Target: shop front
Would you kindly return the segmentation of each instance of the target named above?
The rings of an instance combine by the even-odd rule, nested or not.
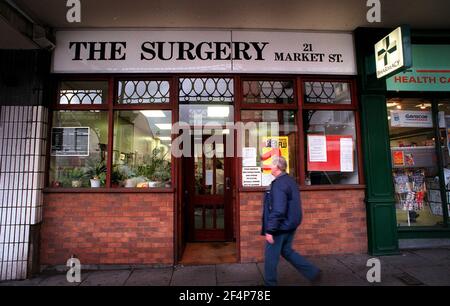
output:
[[[356,67],[352,33],[217,31],[160,31],[86,30],[57,32],[57,47],[53,56],[53,96],[50,107],[46,179],[41,236],[41,265],[61,265],[74,254],[83,264],[149,264],[251,262],[263,260],[264,239],[260,236],[262,195],[273,179],[268,168],[274,156],[284,156],[288,162],[288,173],[298,181],[302,196],[305,220],[295,244],[305,255],[367,252],[367,234],[364,177],[363,173],[359,106],[356,85]]]
[[[377,177],[370,188],[378,192],[372,193],[374,202],[373,209],[370,217],[372,225],[368,231],[373,232],[372,253],[387,253],[396,252],[398,245],[397,239],[428,238],[444,238],[450,236],[449,226],[449,199],[448,194],[449,172],[449,139],[448,132],[450,99],[449,74],[450,63],[447,57],[450,51],[449,36],[443,32],[411,31],[411,47],[412,65],[404,70],[387,77],[375,80],[374,71],[369,68],[370,55],[368,38],[369,34],[374,44],[390,31],[360,29],[356,32],[367,34],[363,41],[357,33],[362,50],[360,55],[362,94],[362,108],[372,112],[370,116],[379,116],[376,120],[367,116],[364,123],[368,132],[381,147],[377,148],[368,143],[366,156],[368,163],[375,163],[377,156],[388,162],[387,167],[378,171],[379,177],[390,183],[381,183]],[[389,47],[394,47],[393,52],[398,52],[393,42]],[[384,225],[390,230],[380,229]],[[379,151],[385,149],[388,155]],[[361,64],[364,57],[367,63]]]

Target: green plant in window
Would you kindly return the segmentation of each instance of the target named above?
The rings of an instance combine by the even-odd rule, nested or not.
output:
[[[83,179],[85,178],[85,171],[81,168],[76,167],[74,168],[69,168],[63,169],[61,175],[60,180],[62,184],[63,187],[70,187],[77,188],[81,187],[83,183]]]
[[[136,171],[136,175],[144,177],[149,180],[153,183],[151,187],[156,187],[156,185],[163,183],[168,183],[171,178],[171,164],[169,160],[168,162],[167,152],[165,153],[161,148],[155,148],[152,152],[152,154],[145,159],[145,164],[137,167]]]
[[[125,187],[134,187],[135,183],[130,180],[134,180],[132,179],[136,177],[136,174],[129,166],[125,165],[115,165],[113,166],[112,179],[112,183],[115,185],[119,185],[123,183],[125,184]]]
[[[100,187],[100,185],[104,185],[106,181],[106,164],[104,160],[99,160],[91,159],[86,161],[86,175],[91,181],[91,187]]]

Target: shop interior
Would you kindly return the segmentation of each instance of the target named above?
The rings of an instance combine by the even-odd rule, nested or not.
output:
[[[439,146],[436,146],[436,134],[433,122],[432,105],[431,100],[421,99],[406,99],[394,98],[387,101],[391,154],[393,174],[392,173],[396,204],[397,226],[402,227],[425,226],[440,226],[444,223],[443,212],[443,205],[441,197],[440,171],[443,171],[446,186],[444,191],[447,197],[447,203],[450,202],[449,194],[450,163],[449,150],[448,127],[450,123],[450,114],[447,110],[449,106],[448,101],[440,101],[438,118],[439,124]],[[438,153],[442,155],[443,166],[439,167],[439,158]],[[442,152],[437,152],[438,147]]]

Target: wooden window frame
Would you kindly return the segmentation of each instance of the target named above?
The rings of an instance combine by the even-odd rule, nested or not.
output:
[[[155,110],[172,111],[172,124],[179,120],[179,82],[181,78],[232,78],[234,82],[234,117],[236,122],[241,121],[241,110],[269,110],[292,111],[296,113],[297,134],[296,141],[297,148],[296,153],[300,157],[296,167],[299,184],[302,190],[332,190],[365,189],[365,183],[363,167],[362,144],[359,105],[357,95],[357,84],[355,76],[276,75],[270,74],[187,74],[116,74],[112,75],[108,74],[89,75],[83,74],[59,74],[53,75],[53,91],[49,123],[51,127],[53,111],[67,110],[72,111],[82,111],[99,110],[108,112],[108,144],[107,153],[108,157],[106,187],[102,188],[46,188],[46,192],[74,192],[103,193],[128,192],[132,193],[141,192],[155,193],[162,192],[174,192],[179,182],[177,175],[179,171],[176,159],[172,155],[172,188],[112,188],[111,181],[112,159],[114,127],[114,111]],[[302,120],[304,110],[334,110],[353,111],[355,115],[359,184],[353,185],[305,185],[306,170],[305,151],[305,137]],[[169,80],[170,92],[169,103],[117,104],[118,82],[126,80],[147,81],[155,80],[162,81]],[[59,105],[59,95],[60,83],[65,81],[107,81],[109,85],[108,98],[105,104],[77,105]],[[294,103],[288,104],[256,103],[243,103],[243,81],[292,81],[294,85]],[[337,104],[305,103],[303,93],[303,83],[308,81],[315,82],[346,82],[350,84],[352,104]],[[242,158],[235,158],[235,167],[240,170],[235,175],[237,190],[241,191],[256,192],[265,190],[265,187],[242,187]],[[49,174],[51,141],[49,141],[47,149],[46,186],[49,186]],[[51,139],[50,130],[47,139]]]
[[[361,124],[357,88],[356,78],[349,76],[325,76],[327,77],[319,76],[307,76],[303,77],[301,76],[297,78],[298,97],[299,95],[298,105],[299,107],[298,111],[300,115],[298,119],[300,139],[300,162],[301,166],[300,175],[300,185],[302,190],[324,190],[347,189],[365,189],[365,182],[363,164],[361,128]],[[303,125],[303,112],[307,110],[340,111],[351,111],[354,113],[356,132],[355,138],[357,142],[356,148],[358,160],[358,184],[314,185],[306,185],[305,182],[307,170],[306,167],[305,136],[306,136]],[[306,82],[344,82],[350,84],[351,104],[343,104],[307,103],[304,100],[304,88],[303,84]]]
[[[89,75],[57,75],[55,78],[56,85],[54,87],[56,91],[53,97],[49,119],[49,125],[53,126],[53,120],[52,115],[54,111],[85,111],[98,110],[108,112],[108,126],[107,167],[106,180],[105,187],[101,188],[49,188],[50,160],[51,140],[48,142],[46,170],[46,192],[73,193],[87,192],[88,193],[115,193],[120,192],[137,193],[135,192],[150,193],[175,192],[176,174],[175,158],[171,156],[171,188],[112,188],[111,176],[113,163],[112,159],[114,134],[114,116],[116,111],[151,110],[156,110],[171,111],[171,116],[172,124],[178,120],[177,100],[178,96],[178,85],[177,83],[178,77],[171,75],[146,76],[132,75],[97,75],[93,76]],[[147,81],[156,80],[169,82],[169,103],[117,104],[119,81],[132,80]],[[65,81],[108,81],[108,99],[102,104],[78,105],[63,105],[59,104],[59,98],[60,84]],[[47,139],[51,139],[50,132]]]

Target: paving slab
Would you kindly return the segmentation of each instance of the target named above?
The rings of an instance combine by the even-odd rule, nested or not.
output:
[[[224,264],[216,266],[217,280],[218,283],[227,283],[248,282],[252,282],[259,283],[263,281],[263,277],[258,268],[256,263],[247,263],[245,264]]]
[[[173,286],[217,286],[216,273],[216,268],[213,264],[209,266],[189,266],[179,267],[174,270],[172,278],[170,285]]]
[[[389,265],[399,268],[413,267],[418,266],[431,266],[436,265],[436,263],[418,255],[408,251],[400,255],[385,256],[381,257],[380,258],[382,265],[386,264]]]
[[[131,270],[124,270],[120,271],[100,271],[90,272],[86,280],[81,283],[81,286],[122,286],[125,284],[131,273]]]
[[[278,268],[278,286],[312,286],[311,282],[299,272],[290,263],[283,259],[281,259]],[[258,268],[264,276],[264,263],[258,263]]]
[[[218,283],[217,286],[221,286],[236,287],[260,287],[264,286],[264,281],[262,280],[260,281],[248,281],[234,282]]]
[[[410,252],[413,253],[423,258],[432,264],[450,266],[450,249],[443,248],[441,249],[430,249],[414,250]]]
[[[133,270],[125,285],[128,286],[169,286],[172,276],[173,272],[173,268],[153,268],[151,269],[145,269]]]
[[[20,286],[18,287],[25,286],[38,286],[49,276],[38,276],[40,277],[35,277],[31,279],[16,281],[8,281],[0,282],[0,286]]]
[[[450,286],[450,268],[442,267],[422,267],[418,266],[416,267],[409,267],[404,269],[405,272],[411,275],[416,278],[422,282],[426,285],[433,286]]]
[[[50,276],[45,277],[43,281],[39,283],[39,286],[70,286],[68,287],[75,286],[79,286],[82,282],[86,280],[90,273],[88,272],[82,272],[81,275],[81,283],[72,283],[68,282],[66,273],[53,275],[48,275]]]
[[[406,286],[396,275],[401,275],[403,271],[393,266],[382,261],[382,257],[378,257],[366,255],[340,255],[335,258],[355,274],[355,275],[369,286]],[[381,264],[381,283],[369,283],[367,280],[367,274],[371,267],[367,267],[367,261],[373,258],[379,259]]]

